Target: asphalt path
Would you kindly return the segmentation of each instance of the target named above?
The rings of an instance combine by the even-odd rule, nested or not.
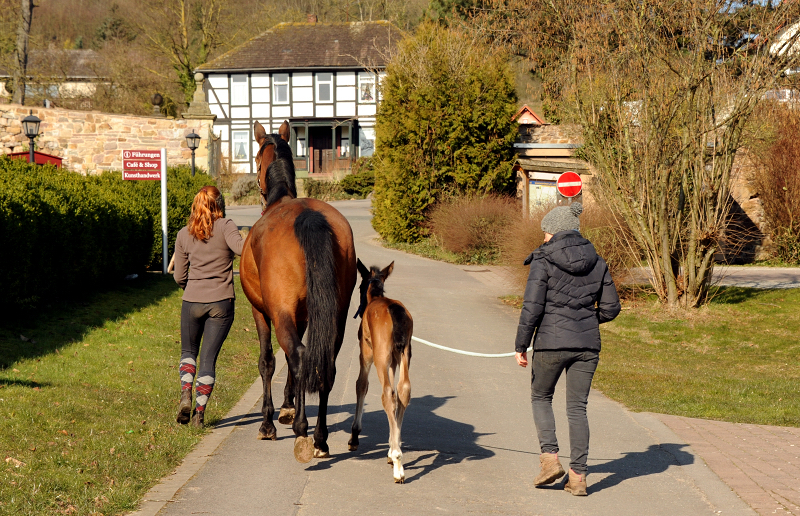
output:
[[[358,370],[357,322],[351,319],[338,361],[336,383],[330,397],[329,419],[331,458],[300,465],[292,457],[293,435],[289,427],[278,424],[278,441],[257,441],[261,401],[223,425],[235,425],[231,432],[162,509],[160,515],[240,515],[416,514],[671,515],[754,514],[680,438],[650,414],[633,414],[595,390],[591,392],[588,411],[592,438],[589,459],[589,497],[575,497],[563,491],[563,484],[535,490],[531,483],[538,471],[538,448],[530,407],[530,371],[518,367],[513,358],[487,359],[453,354],[414,342],[410,373],[412,398],[402,431],[406,484],[393,484],[391,465],[386,464],[388,425],[380,400],[380,383],[371,372],[359,451],[349,453],[347,443],[353,418]],[[497,301],[496,293],[461,268],[379,247],[370,223],[369,200],[332,203],[350,220],[355,236],[357,254],[366,265],[385,266],[394,261],[394,272],[386,283],[387,296],[403,301],[414,318],[414,336],[445,346],[484,353],[512,352],[518,314]],[[562,465],[569,466],[569,449],[562,378],[554,400]],[[280,406],[286,371],[285,358],[279,354],[274,402]],[[258,208],[227,210],[238,225],[251,225]],[[309,405],[309,425],[315,425],[316,407],[313,397]],[[358,298],[354,295],[350,314],[355,312]]]

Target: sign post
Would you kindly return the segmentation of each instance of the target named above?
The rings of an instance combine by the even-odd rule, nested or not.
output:
[[[581,193],[582,187],[582,181],[580,175],[571,171],[561,173],[556,182],[556,188],[561,195],[567,198],[572,198]]]
[[[163,263],[163,274],[167,275],[168,261],[168,235],[167,212],[167,169],[166,149],[156,150],[123,150],[123,180],[160,180],[162,237]]]

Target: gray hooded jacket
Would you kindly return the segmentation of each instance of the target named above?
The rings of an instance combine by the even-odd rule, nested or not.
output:
[[[599,324],[613,320],[621,310],[619,298],[605,261],[598,256],[593,245],[576,231],[562,231],[553,236],[550,241],[537,248],[525,261],[530,267],[515,344],[516,352],[527,350],[535,331],[534,350],[601,350]]]

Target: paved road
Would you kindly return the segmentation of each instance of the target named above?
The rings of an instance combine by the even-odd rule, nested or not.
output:
[[[377,378],[373,372],[365,409],[360,450],[347,452],[358,368],[355,322],[348,326],[345,343],[337,361],[338,376],[330,400],[331,459],[301,465],[293,459],[291,429],[278,424],[279,441],[257,441],[260,401],[224,425],[237,425],[187,483],[158,514],[167,515],[300,514],[526,514],[671,515],[755,514],[694,453],[689,446],[652,415],[632,413],[594,390],[590,395],[589,412],[592,440],[589,461],[589,498],[572,497],[557,486],[546,489],[532,489],[532,480],[538,469],[538,451],[529,403],[529,373],[508,359],[480,359],[451,354],[414,343],[411,367],[412,398],[402,433],[407,484],[394,485],[390,466],[386,464],[388,425],[380,402]],[[512,351],[518,313],[498,303],[495,292],[462,268],[374,246],[367,200],[335,203],[353,225],[358,256],[367,264],[384,266],[395,260],[394,272],[387,283],[387,295],[402,300],[415,318],[415,336],[437,343],[466,350],[496,353]],[[562,463],[568,465],[568,441],[562,381],[555,400]],[[284,357],[278,357],[281,369],[274,392],[280,393],[286,370]],[[229,212],[236,219],[240,210]]]

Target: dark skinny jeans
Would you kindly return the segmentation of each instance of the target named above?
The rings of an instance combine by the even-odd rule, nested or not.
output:
[[[234,299],[226,299],[221,301],[210,303],[204,303],[183,301],[181,316],[181,359],[191,357],[196,361],[200,353],[199,368],[197,374],[197,379],[205,376],[215,376],[215,365],[222,346],[234,321]],[[201,338],[203,341],[201,350]]]
[[[591,384],[599,359],[599,353],[595,351],[583,350],[534,351],[532,363],[531,400],[534,420],[542,453],[558,453],[559,448],[556,436],[555,420],[552,405],[552,400],[556,384],[562,372],[566,370],[566,400],[571,452],[570,457],[570,466],[577,474],[586,474],[589,443],[589,430],[586,407]]]

